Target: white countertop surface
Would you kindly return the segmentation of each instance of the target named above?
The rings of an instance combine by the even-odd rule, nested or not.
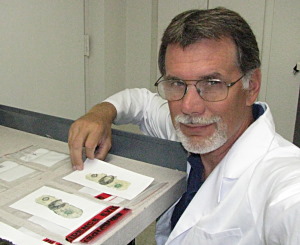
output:
[[[108,155],[106,161],[116,165],[154,178],[154,183],[147,189],[133,200],[129,201],[125,201],[120,204],[132,209],[132,212],[104,234],[93,244],[122,245],[126,245],[147,227],[181,196],[184,191],[185,185],[185,173],[178,171],[122,157],[114,155]],[[0,179],[0,221],[8,224],[16,228],[23,227],[45,237],[58,241],[64,244],[69,244],[64,238],[42,227],[27,220],[29,215],[10,208],[9,205],[26,195],[43,186],[50,184],[66,191],[90,198],[92,197],[77,191],[82,187],[77,184],[63,180],[62,177],[72,172],[71,164],[69,158],[57,166],[46,168],[35,168],[38,173],[29,178],[23,178],[17,181],[7,183]],[[0,158],[8,154],[14,153],[32,145],[68,154],[68,147],[67,143],[27,133],[6,127],[0,126]],[[35,167],[31,164],[30,167]]]

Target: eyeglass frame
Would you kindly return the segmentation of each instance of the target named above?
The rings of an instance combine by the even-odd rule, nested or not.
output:
[[[196,81],[196,84],[192,84],[196,87],[196,85],[200,82],[205,81],[200,79],[198,80],[192,80],[174,79],[166,79],[160,80],[165,76],[163,75],[158,78],[154,85],[157,89],[157,93],[163,98],[160,94],[158,90],[158,86],[160,82],[164,81],[168,81],[177,80],[182,81],[185,85],[185,89],[183,94],[181,98],[176,100],[167,100],[170,101],[178,101],[182,99],[186,94],[188,89],[188,84],[185,82],[189,82]],[[246,74],[244,73],[240,78],[235,81],[230,83],[226,83],[225,81],[221,81],[220,79],[210,79],[213,80],[217,80],[225,85],[227,89],[227,93],[225,98],[220,100],[212,101],[207,100],[202,97],[200,93],[201,91],[198,92],[199,95],[204,101],[211,102],[217,102],[225,100],[228,97],[229,89],[242,79]],[[196,90],[198,91],[198,89]]]

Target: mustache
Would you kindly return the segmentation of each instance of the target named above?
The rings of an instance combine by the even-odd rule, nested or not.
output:
[[[180,114],[182,115],[178,115],[175,117],[175,121],[178,125],[178,123],[187,124],[194,124],[207,125],[221,121],[221,117],[219,116],[213,116],[209,118],[208,118],[197,116],[184,115]]]

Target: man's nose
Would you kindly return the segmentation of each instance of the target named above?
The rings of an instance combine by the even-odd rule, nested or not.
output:
[[[182,111],[184,114],[193,115],[203,114],[205,110],[205,102],[201,97],[199,94],[195,85],[190,84],[187,88],[187,92],[186,93],[182,99]]]

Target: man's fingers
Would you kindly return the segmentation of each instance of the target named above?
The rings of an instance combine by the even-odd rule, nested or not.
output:
[[[95,157],[95,153],[94,155],[96,147],[91,148],[87,147],[85,147],[85,149],[86,157],[90,159],[94,159]]]
[[[83,169],[82,152],[82,147],[80,150],[72,151],[70,152],[71,162],[73,166],[73,169],[76,170],[81,170]]]
[[[103,160],[105,159],[108,153],[111,148],[111,143],[105,142],[107,143],[103,144],[97,148],[96,147],[95,156],[97,159]]]
[[[83,169],[82,152],[82,143],[76,140],[72,141],[69,140],[69,149],[71,161],[74,170],[81,170]]]
[[[91,159],[94,159],[95,157],[95,151],[99,144],[101,144],[101,137],[103,137],[103,132],[101,128],[98,128],[98,130],[94,130],[94,131],[89,133],[87,137],[85,142],[85,146],[86,156]]]
[[[82,152],[83,148],[85,148],[85,154],[87,158],[94,159],[95,157],[99,159],[104,160],[107,154],[111,147],[111,124],[100,121],[95,122],[97,121],[90,115],[82,118],[73,123],[69,131],[69,136],[68,141],[70,153],[71,161],[73,165],[73,168],[79,170],[83,169]],[[95,153],[96,148],[99,150]]]
[[[80,128],[73,124],[69,132],[68,141],[69,150],[70,154],[71,161],[74,170],[82,170],[83,168],[82,154],[82,150],[85,139],[86,138],[83,138],[79,132],[80,130]]]

